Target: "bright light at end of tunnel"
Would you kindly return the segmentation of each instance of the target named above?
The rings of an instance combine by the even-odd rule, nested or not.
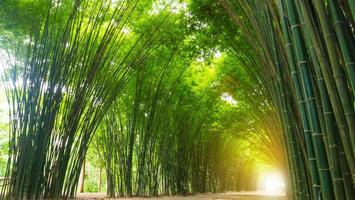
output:
[[[284,195],[285,193],[285,184],[283,179],[281,175],[277,173],[266,173],[261,176],[259,182],[259,190],[268,195]]]

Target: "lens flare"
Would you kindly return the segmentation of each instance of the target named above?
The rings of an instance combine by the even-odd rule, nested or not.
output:
[[[259,182],[259,190],[268,195],[284,195],[285,193],[285,185],[284,181],[282,177],[279,173],[266,173],[261,176]]]

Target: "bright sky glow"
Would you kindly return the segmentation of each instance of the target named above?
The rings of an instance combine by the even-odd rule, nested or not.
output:
[[[55,0],[57,1],[54,1],[54,7],[60,7],[62,4],[63,3],[59,0]]]
[[[237,102],[229,93],[225,92],[223,94],[222,92],[221,99],[222,100],[232,105],[236,105],[237,103]]]
[[[159,0],[155,2],[154,1],[152,8],[149,12],[149,14],[154,15],[156,15],[163,11],[163,10],[168,9],[172,12],[170,13],[177,14],[186,11],[187,11],[187,3],[183,2],[179,2],[178,0]]]
[[[181,12],[182,11],[186,11],[187,9],[187,5],[184,1],[184,3],[180,3],[176,1],[174,1],[171,6],[171,12],[175,14],[177,14]]]
[[[5,90],[5,88],[2,82],[2,79],[0,79],[0,120],[0,124],[7,123],[8,123],[9,118],[8,117],[8,111],[9,107],[8,103],[6,99]],[[6,51],[2,49],[0,49],[0,78],[3,76],[4,70],[8,68],[7,62],[8,58]],[[0,132],[1,134],[1,130]]]
[[[222,54],[221,52],[217,50],[214,54],[214,58],[219,58],[223,55]]]
[[[123,27],[121,31],[124,35],[127,35],[131,33],[131,29],[127,27]]]
[[[267,195],[284,195],[285,193],[285,184],[281,174],[280,174],[276,172],[271,172],[273,173],[268,173],[262,174],[259,180],[259,190],[260,190]]]
[[[9,106],[5,98],[5,92],[3,88],[0,88],[0,96],[1,94],[0,101],[0,124],[7,123],[8,123],[9,119],[8,113],[9,107]]]
[[[206,60],[202,57],[198,57],[196,60],[197,62],[202,63]]]
[[[2,74],[4,69],[8,68],[7,61],[8,63],[8,55],[6,51],[2,49],[0,49],[0,77]]]
[[[113,6],[117,6],[118,0],[111,0],[112,7]]]

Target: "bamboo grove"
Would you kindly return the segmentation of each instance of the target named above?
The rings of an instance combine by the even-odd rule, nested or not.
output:
[[[84,188],[86,163],[104,168],[105,191],[109,197],[132,196],[189,195],[198,193],[255,190],[260,166],[266,165],[280,171],[287,182],[286,187],[289,199],[353,199],[355,195],[355,28],[355,2],[351,0],[193,0],[187,1],[169,0],[5,0],[0,2],[0,62],[2,81],[5,88],[9,109],[7,161],[1,191],[1,199],[72,199]]]
[[[94,5],[89,1],[74,1],[67,10],[53,2],[49,1],[47,11],[43,13],[42,20],[33,32],[23,52],[15,47],[13,53],[20,56],[15,62],[11,63],[14,68],[5,75],[10,82],[7,89],[12,108],[10,115],[12,120],[11,127],[12,146],[8,163],[7,176],[11,177],[11,183],[3,187],[3,192],[15,199],[28,198],[48,198],[74,195],[84,154],[89,144],[91,135],[98,125],[105,112],[132,75],[134,68],[138,68],[150,54],[149,49],[154,48],[155,34],[136,36],[131,40],[126,40],[122,29],[129,24],[139,2],[135,1],[124,1],[114,4],[104,1]]]

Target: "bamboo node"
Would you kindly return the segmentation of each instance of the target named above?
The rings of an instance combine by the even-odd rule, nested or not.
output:
[[[314,183],[312,187],[319,188],[322,186],[315,184]]]
[[[354,114],[354,112],[345,112],[345,116],[349,116]]]
[[[293,75],[297,75],[299,73],[296,71],[292,71],[291,73],[292,77]]]
[[[325,38],[329,37],[333,37],[334,35],[334,33],[327,33],[329,34],[324,34]]]
[[[333,76],[334,79],[339,78],[345,77],[344,76],[344,74],[338,74]]]
[[[338,20],[334,22],[333,25],[333,26],[340,25],[346,23],[343,21]]]
[[[346,66],[353,65],[355,65],[355,62],[348,62],[350,63],[345,63]]]
[[[316,100],[316,98],[314,97],[308,97],[310,98],[306,98],[306,100]]]
[[[318,136],[322,136],[324,134],[320,133],[313,133],[312,135],[313,137]]]
[[[292,26],[291,25],[291,29],[298,28],[296,27],[301,27],[301,25],[300,24],[296,24]]]

